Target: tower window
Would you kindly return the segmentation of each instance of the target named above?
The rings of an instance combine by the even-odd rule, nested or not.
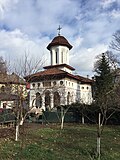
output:
[[[58,52],[56,52],[56,65],[58,62]]]

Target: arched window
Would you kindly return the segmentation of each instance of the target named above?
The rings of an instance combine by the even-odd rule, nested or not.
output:
[[[49,110],[51,106],[50,105],[50,92],[48,90],[45,94],[45,104],[46,110]]]
[[[40,93],[36,93],[36,107],[38,108],[42,107],[42,99]]]
[[[54,107],[56,107],[60,106],[60,97],[58,92],[54,92]]]
[[[67,105],[71,104],[70,103],[70,92],[68,92],[67,99]]]
[[[58,54],[56,50],[56,65],[58,62]]]
[[[5,86],[2,86],[1,88],[1,92],[5,92]]]

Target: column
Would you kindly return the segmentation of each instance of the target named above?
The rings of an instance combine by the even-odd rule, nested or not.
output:
[[[52,109],[54,107],[54,103],[53,94],[52,92],[50,95],[50,108]]]
[[[45,95],[42,95],[42,108],[45,112]]]

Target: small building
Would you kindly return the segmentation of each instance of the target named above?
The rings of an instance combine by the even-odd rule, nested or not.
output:
[[[68,105],[77,102],[81,103],[88,104],[88,105],[92,103],[92,82],[94,81],[86,77],[81,77],[83,76],[73,74],[74,69],[69,63],[69,57],[70,51],[72,48],[72,46],[65,37],[59,34],[59,35],[54,38],[48,45],[47,48],[50,52],[50,58],[51,58],[50,62],[51,62],[49,66],[47,66],[43,67],[45,71],[38,72],[34,74],[28,75],[30,76],[25,77],[26,81],[30,83],[30,107],[36,106],[35,107],[41,108],[44,110],[50,110],[57,107],[61,105]]]
[[[26,84],[24,80],[14,73],[10,74],[4,73],[0,73],[0,108],[11,108],[15,106],[15,104],[19,99],[21,94],[25,94],[26,86]]]

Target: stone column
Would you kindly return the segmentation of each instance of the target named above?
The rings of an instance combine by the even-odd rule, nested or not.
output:
[[[30,96],[30,105],[29,103],[30,107],[31,109],[34,105],[35,108],[36,100],[36,96],[32,94]]]
[[[42,108],[45,112],[45,95],[42,95]]]
[[[52,109],[54,106],[54,102],[53,93],[51,93],[50,96],[50,108]]]
[[[67,105],[67,94],[65,92],[64,99],[64,105]]]

